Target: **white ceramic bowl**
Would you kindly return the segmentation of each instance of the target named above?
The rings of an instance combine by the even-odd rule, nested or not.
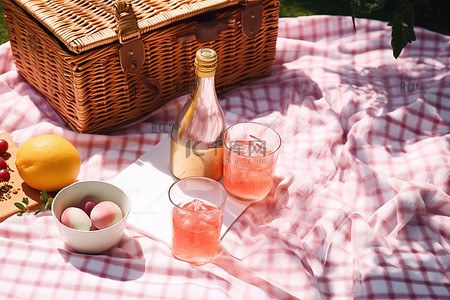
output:
[[[77,252],[89,254],[97,254],[105,251],[116,245],[121,238],[131,208],[129,199],[125,193],[117,187],[109,183],[101,181],[79,181],[68,186],[59,191],[55,197],[52,204],[52,214],[58,228],[65,243]],[[87,231],[78,230],[67,227],[60,222],[60,218],[63,211],[68,207],[73,206],[77,206],[78,202],[85,196],[93,196],[99,201],[104,201],[108,200],[116,203],[121,208],[123,215],[122,220],[114,225],[104,229],[99,230]]]

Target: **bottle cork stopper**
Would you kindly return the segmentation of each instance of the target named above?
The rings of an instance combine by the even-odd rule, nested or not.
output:
[[[211,77],[215,75],[215,71],[217,66],[217,53],[213,49],[207,48],[201,48],[196,52],[195,65],[195,69],[196,75],[200,76],[201,77]]]

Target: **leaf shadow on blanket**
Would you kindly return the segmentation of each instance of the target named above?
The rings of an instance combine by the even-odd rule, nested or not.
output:
[[[244,121],[266,121],[265,118],[277,112],[282,116],[286,115],[291,105],[301,105],[305,98],[315,100],[322,98],[322,92],[319,87],[306,73],[301,70],[295,69],[289,69],[284,65],[273,65],[270,76],[225,93],[220,96],[222,108],[226,114],[227,123],[231,124]],[[262,99],[262,101],[255,101],[255,99]]]
[[[343,289],[332,280],[338,270],[348,270],[338,276],[354,277],[353,295],[367,295],[370,287],[387,280],[394,286],[411,270],[415,286],[426,291],[426,283],[416,282],[426,269],[437,265],[435,276],[442,276],[450,262],[442,256],[447,253],[448,240],[441,238],[450,234],[442,229],[450,214],[450,200],[448,194],[448,164],[442,163],[447,161],[449,145],[448,111],[443,97],[438,97],[448,82],[448,76],[436,76],[439,72],[433,70],[414,75],[390,65],[374,68],[348,65],[337,70],[328,69],[330,79],[337,78],[335,87],[327,88],[324,96],[313,93],[303,97],[289,89],[283,93],[292,93],[296,97],[284,97],[277,111],[260,115],[257,120],[275,119],[274,123],[289,151],[281,151],[279,161],[281,165],[276,175],[274,188],[266,199],[253,204],[234,226],[225,241],[230,253],[250,270],[257,273],[268,282],[293,295],[301,295],[301,289],[286,282],[278,282],[278,278],[286,278],[278,270],[290,270],[291,277],[309,287],[314,286],[326,298],[330,291]],[[413,265],[418,255],[426,265],[422,270]],[[409,83],[422,83],[418,89],[407,89]],[[271,271],[264,274],[260,264],[264,264]],[[386,263],[380,269],[379,261]],[[445,285],[434,284],[439,289]],[[311,294],[304,298],[315,298]]]
[[[406,298],[413,288],[416,295],[421,294],[423,299],[443,299],[439,294],[443,295],[448,288],[448,270],[450,263],[448,255],[448,238],[450,231],[442,227],[448,220],[449,200],[447,196],[447,216],[436,216],[431,212],[427,212],[428,208],[424,207],[411,208],[409,212],[402,212],[401,204],[396,203],[398,199],[394,199],[381,208],[370,220],[370,231],[364,220],[354,220],[353,233],[360,238],[353,240],[354,271],[353,275],[354,279],[353,293],[357,299],[374,292],[387,295],[394,290],[397,294],[402,295]],[[411,205],[414,199],[404,199],[404,205]],[[391,207],[391,213],[387,212],[387,207]],[[376,238],[379,243],[372,243]],[[404,282],[405,277],[409,280]],[[376,224],[373,219],[377,219]],[[397,206],[392,209],[393,205]],[[368,242],[371,238],[372,242]]]

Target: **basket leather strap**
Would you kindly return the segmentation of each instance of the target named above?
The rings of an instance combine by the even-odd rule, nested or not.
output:
[[[205,43],[214,41],[219,36],[221,32],[235,26],[236,20],[232,19],[224,19],[222,20],[214,20],[206,22],[200,24],[191,32],[177,37],[177,41],[183,42],[195,40],[199,43]]]
[[[137,19],[132,9],[131,3],[123,0],[119,0],[114,5],[115,16],[118,26],[118,35],[121,46],[119,50],[119,58],[121,66],[124,72],[133,74],[137,76],[146,88],[155,92],[156,94],[154,100],[158,99],[161,94],[161,87],[157,79],[147,77],[141,72],[141,68],[145,60],[145,48],[143,43],[140,39],[140,34]]]
[[[199,43],[206,43],[215,41],[222,31],[232,28],[236,25],[237,21],[233,17],[228,19],[213,20],[207,22],[201,23],[191,32],[178,36],[177,39],[180,42],[185,42],[195,40]],[[259,1],[242,0],[241,4],[246,7],[241,14],[241,29],[244,35],[250,38],[255,38],[259,32],[262,25],[263,17],[263,7]]]
[[[262,25],[263,17],[263,8],[260,2],[250,3],[245,4],[246,8],[242,13],[241,16],[242,32],[249,38],[254,38],[259,32]]]

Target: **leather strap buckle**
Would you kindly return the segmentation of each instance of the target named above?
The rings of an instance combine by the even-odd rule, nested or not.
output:
[[[161,94],[161,87],[158,81],[153,78],[148,78],[141,73],[141,68],[145,61],[145,48],[144,44],[140,39],[140,33],[137,20],[132,8],[132,5],[125,0],[119,0],[114,3],[114,13],[116,21],[118,25],[118,36],[121,46],[119,49],[119,58],[121,67],[124,72],[133,74],[137,76],[145,87],[155,92],[155,96],[153,100],[155,100],[159,98]]]
[[[245,35],[249,38],[253,38],[256,37],[260,30],[262,24],[263,12],[263,6],[259,3],[245,3],[246,9],[242,12],[241,16],[242,30]]]
[[[121,66],[124,71],[134,74],[137,74],[143,64],[145,59],[144,45],[139,39],[135,39],[122,45],[119,50],[119,57]]]
[[[131,4],[124,0],[120,0],[114,3],[114,14],[116,21],[118,25],[118,34],[119,42],[122,44],[126,43],[127,41],[140,38],[140,33],[136,16],[135,15]]]

